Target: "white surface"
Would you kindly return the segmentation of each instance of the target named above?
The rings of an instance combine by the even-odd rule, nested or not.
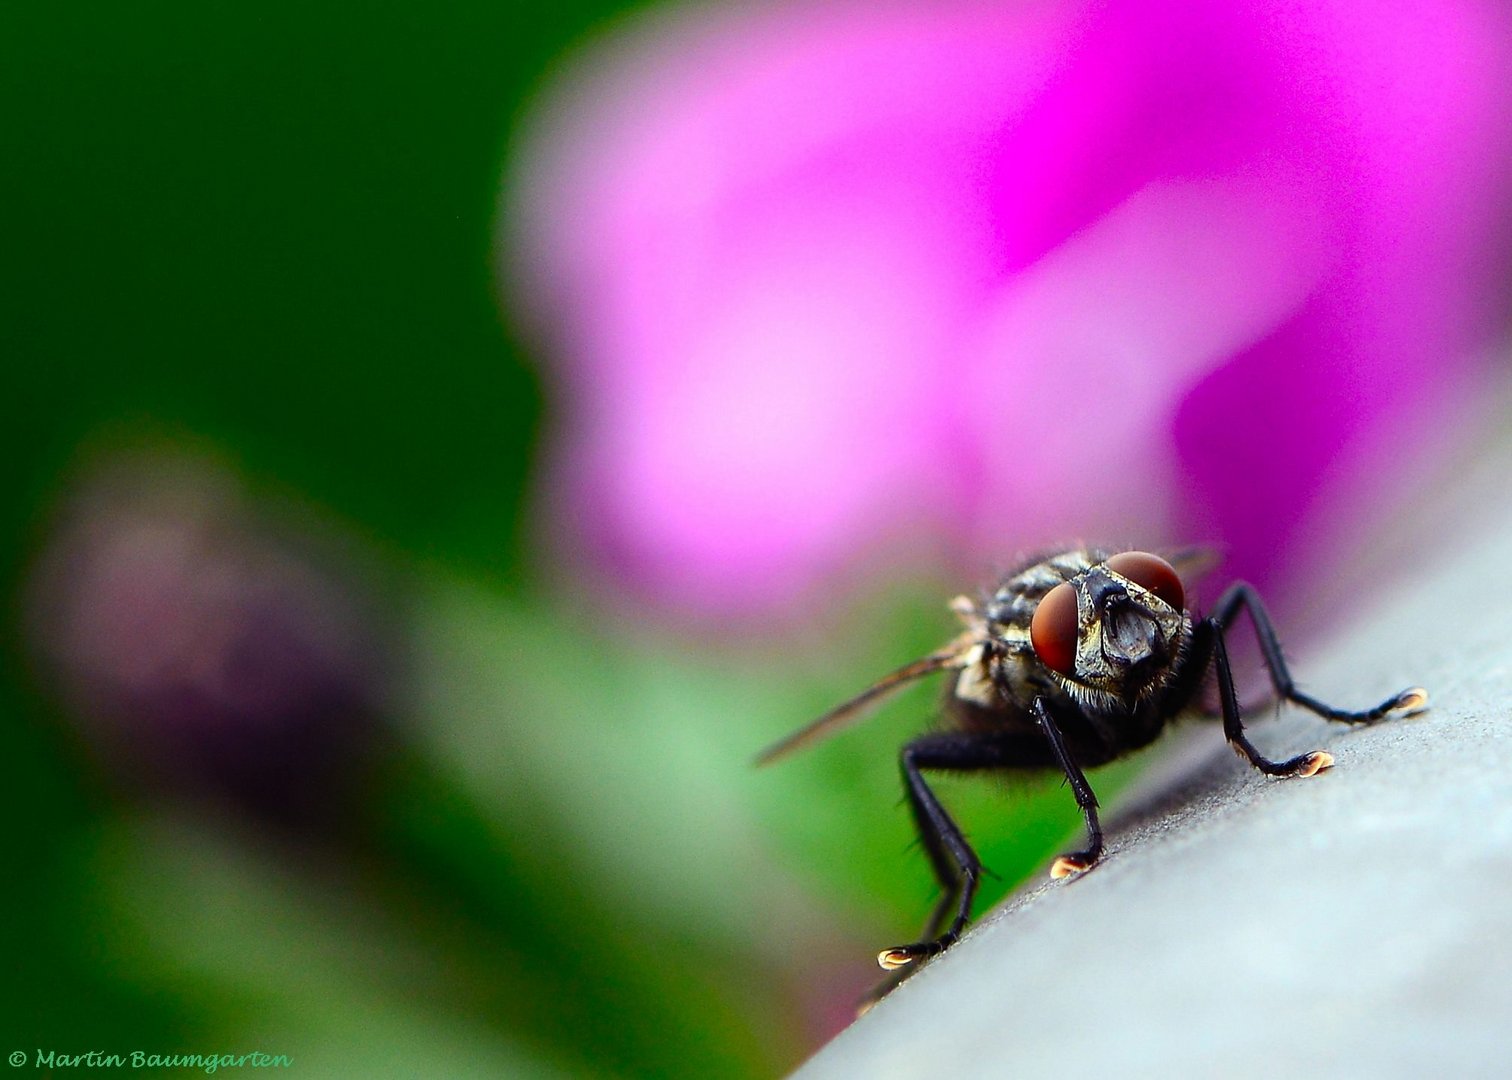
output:
[[[1512,579],[1512,525],[1476,546],[1446,549],[1446,564],[1416,581],[1396,584],[1351,634],[1291,660],[1301,686],[1334,705],[1364,708],[1413,683],[1428,687],[1432,706],[1421,716],[1363,728],[1332,724],[1290,707],[1279,721],[1257,712],[1248,730],[1262,751],[1275,758],[1318,747],[1334,753],[1336,767],[1311,779],[1268,780],[1229,752],[1217,724],[1194,726],[1156,779],[1108,815],[1110,854],[1093,872],[1071,881],[1038,883],[983,919],[960,944],[922,970],[799,1069],[800,1078],[1107,1076],[1111,1077],[1310,1076],[1349,1077],[1512,1076]]]

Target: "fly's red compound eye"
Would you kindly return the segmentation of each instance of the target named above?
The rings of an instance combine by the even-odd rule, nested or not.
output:
[[[1184,588],[1174,568],[1159,556],[1145,552],[1125,552],[1109,558],[1106,564],[1110,570],[1142,587],[1179,612],[1184,607]]]
[[[1078,636],[1078,613],[1076,592],[1069,583],[1063,582],[1050,590],[1039,603],[1032,617],[1030,629],[1031,644],[1040,660],[1050,668],[1068,677],[1074,669]]]

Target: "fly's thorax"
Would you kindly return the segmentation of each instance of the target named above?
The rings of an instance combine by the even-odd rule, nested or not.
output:
[[[950,689],[951,695],[957,702],[1001,716],[1009,714],[1029,715],[1034,700],[1039,697],[1064,698],[1064,693],[1034,656],[1032,650],[1005,648],[1001,638],[980,643],[971,650]]]
[[[990,709],[1000,706],[1000,695],[993,678],[992,660],[984,642],[979,642],[970,649],[963,658],[963,663],[953,688],[954,696],[971,704]]]
[[[998,635],[1021,628],[1023,640],[1027,642],[1030,623],[1034,610],[1046,594],[1058,585],[1075,579],[1106,560],[1109,554],[1099,549],[1075,549],[1061,552],[1024,564],[1004,578],[983,606],[987,618]]]

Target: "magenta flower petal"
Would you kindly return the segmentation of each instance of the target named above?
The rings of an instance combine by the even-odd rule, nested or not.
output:
[[[814,4],[669,17],[633,40],[600,49],[547,105],[522,157],[505,233],[517,296],[557,366],[565,411],[554,479],[574,536],[643,591],[718,610],[785,602],[858,551],[906,537],[991,559],[1062,536],[1226,542],[1237,571],[1262,579],[1306,529],[1317,533],[1328,484],[1363,484],[1382,431],[1428,433],[1437,403],[1475,376],[1474,354],[1500,326],[1501,312],[1486,303],[1506,232],[1509,36],[1495,6],[1463,0],[1381,18],[1372,5],[1150,3],[1116,5]]]

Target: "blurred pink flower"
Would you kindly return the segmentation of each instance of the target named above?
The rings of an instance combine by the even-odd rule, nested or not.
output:
[[[544,100],[520,156],[502,237],[516,300],[549,352],[562,394],[553,486],[575,542],[654,597],[720,611],[785,602],[862,550],[925,540],[983,561],[1059,538],[1223,543],[1232,573],[1276,582],[1277,558],[1368,519],[1368,497],[1389,493],[1405,456],[1426,453],[1486,372],[1487,348],[1504,325],[1496,292],[1507,264],[1511,39],[1500,4],[1447,0],[1382,9],[1368,3],[805,3],[676,12],[590,51]]]

